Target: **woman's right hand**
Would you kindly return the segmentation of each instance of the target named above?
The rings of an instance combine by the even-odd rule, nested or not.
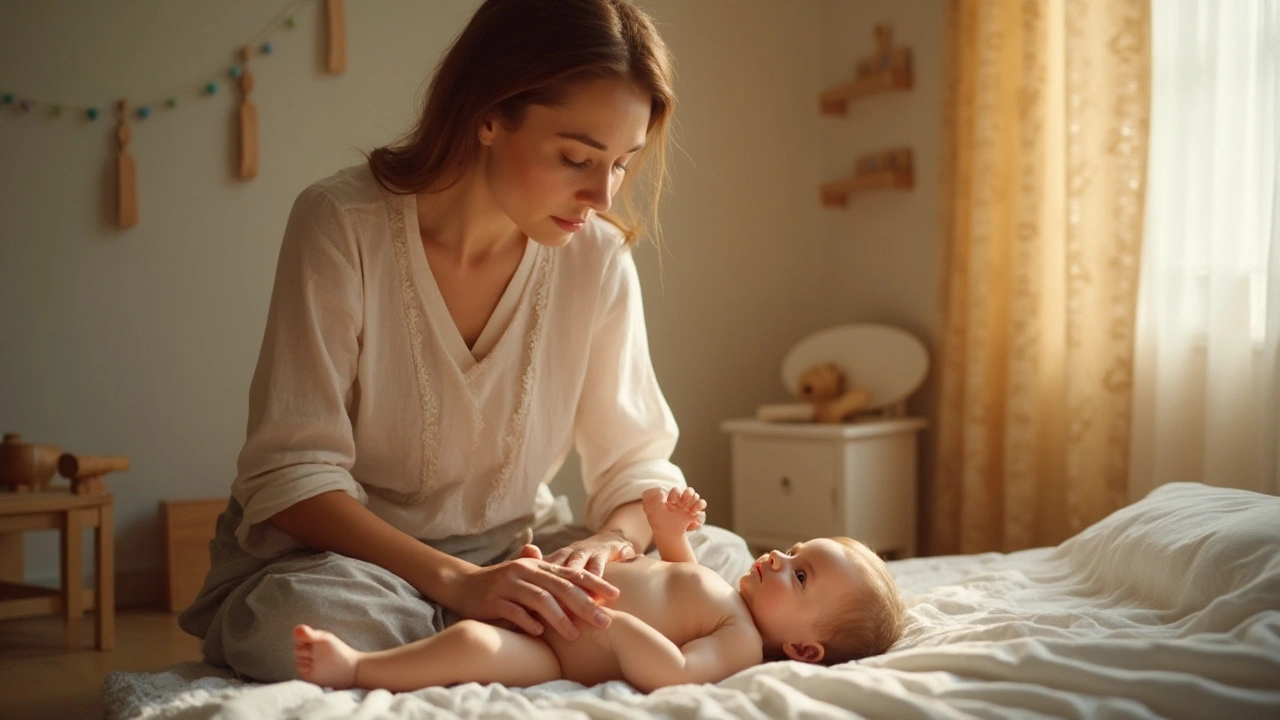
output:
[[[592,595],[606,599],[616,598],[619,594],[617,589],[599,577],[580,569],[573,569],[545,562],[535,547],[527,545],[520,558],[485,567],[474,567],[452,584],[450,597],[444,604],[465,618],[489,621],[506,621],[530,635],[543,635],[545,622],[568,641],[576,640],[580,633],[574,622],[575,617],[593,627],[606,628],[610,619],[592,600]]]

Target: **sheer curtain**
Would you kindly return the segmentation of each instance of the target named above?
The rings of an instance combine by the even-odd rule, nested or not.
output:
[[[1277,349],[1280,344],[1280,142],[1280,0],[1155,0],[1152,5],[1152,94],[1147,201],[1136,333],[1130,499],[1138,499],[1160,483],[1191,481],[1280,494],[1278,470],[1280,383]]]

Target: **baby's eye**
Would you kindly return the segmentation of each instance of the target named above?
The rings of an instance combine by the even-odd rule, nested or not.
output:
[[[806,578],[806,573],[802,570],[797,570],[795,574],[800,584],[804,586]]]

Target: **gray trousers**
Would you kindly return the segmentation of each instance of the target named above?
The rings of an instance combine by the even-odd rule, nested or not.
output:
[[[356,649],[369,651],[394,647],[435,634],[459,619],[457,615],[425,597],[402,578],[376,565],[331,552],[297,551],[265,561],[242,550],[233,534],[244,513],[234,498],[219,519],[215,538],[211,544],[212,566],[198,598],[178,617],[182,630],[201,638],[205,662],[232,669],[242,678],[266,683],[295,679],[292,628],[300,622],[333,632]],[[558,526],[531,528],[527,522],[518,521],[494,528],[481,535],[449,538],[430,544],[438,549],[478,565],[488,565],[512,558],[529,538],[547,554],[589,534],[584,528]],[[697,559],[734,585],[754,561],[743,539],[719,527],[707,526],[688,535]]]

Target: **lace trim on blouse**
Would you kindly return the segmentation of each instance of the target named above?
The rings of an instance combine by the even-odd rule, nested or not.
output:
[[[541,249],[535,275],[533,323],[526,337],[524,357],[525,362],[521,377],[521,396],[505,438],[505,456],[498,476],[494,481],[486,500],[484,517],[486,522],[490,520],[493,513],[502,503],[510,486],[510,479],[517,457],[526,437],[527,420],[535,374],[535,363],[541,343],[545,312],[548,301],[553,253]]]
[[[384,488],[366,486],[367,491],[402,505],[414,505],[423,503],[435,487],[438,474],[438,410],[435,396],[431,391],[428,364],[423,356],[423,341],[421,327],[421,315],[416,297],[406,236],[402,195],[386,193],[386,200],[392,231],[392,240],[400,282],[401,296],[417,383],[423,422],[420,440],[422,461],[420,465],[419,488],[411,494],[398,492]]]

